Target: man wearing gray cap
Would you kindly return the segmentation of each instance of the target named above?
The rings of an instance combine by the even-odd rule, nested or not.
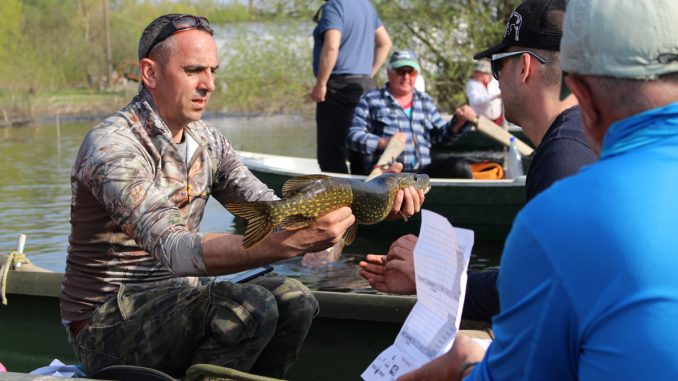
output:
[[[599,161],[574,176],[557,183],[534,199],[518,215],[504,251],[499,287],[502,312],[494,321],[496,338],[483,357],[483,350],[466,338],[459,337],[449,353],[401,379],[460,379],[469,368],[475,368],[467,380],[673,380],[678,378],[676,319],[678,315],[678,233],[678,43],[678,2],[671,0],[650,0],[642,2],[627,0],[571,0],[566,12],[561,50],[561,66],[565,74],[565,82],[579,100],[585,132],[599,156]]]
[[[71,235],[67,265],[60,297],[62,317],[77,356],[90,376],[108,365],[135,365],[155,368],[180,378],[192,363],[208,363],[282,378],[294,361],[319,306],[307,288],[297,281],[269,273],[244,284],[213,280],[210,276],[232,273],[333,246],[355,220],[349,208],[341,208],[318,219],[315,223],[299,230],[274,232],[253,248],[244,249],[242,235],[199,232],[199,226],[208,198],[212,195],[220,204],[277,199],[272,190],[253,176],[237,157],[228,139],[200,119],[215,86],[218,56],[211,26],[204,17],[172,13],[155,19],[142,33],[138,51],[142,82],[137,96],[126,107],[90,131],[82,143],[72,173]],[[417,191],[409,190],[399,197],[414,210]]]
[[[469,104],[474,110],[477,115],[482,115],[499,125],[504,125],[501,97],[501,93],[497,80],[492,77],[489,60],[479,60],[474,63],[472,77],[466,82],[465,91]]]

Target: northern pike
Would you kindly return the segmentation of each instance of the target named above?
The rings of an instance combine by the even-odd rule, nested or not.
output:
[[[423,174],[404,173],[394,174],[385,174],[366,182],[358,180],[318,175],[301,176],[289,179],[282,187],[282,200],[272,201],[262,201],[226,204],[226,208],[233,214],[248,220],[243,242],[243,248],[249,248],[261,241],[277,227],[289,230],[299,229],[311,224],[319,217],[343,206],[349,206],[356,218],[356,223],[348,229],[344,239],[346,244],[353,242],[357,229],[357,224],[374,224],[383,220],[389,214],[398,191],[411,186],[426,193],[430,188],[428,176]]]

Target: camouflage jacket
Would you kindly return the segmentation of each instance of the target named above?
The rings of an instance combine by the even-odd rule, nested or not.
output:
[[[68,321],[89,319],[97,306],[116,293],[121,283],[147,283],[151,285],[171,281],[189,281],[191,276],[202,276],[206,274],[202,253],[203,234],[197,231],[208,199],[211,194],[221,203],[277,199],[272,190],[258,180],[239,160],[229,142],[221,133],[201,121],[190,123],[184,131],[188,167],[184,160],[184,155],[172,141],[170,131],[160,119],[148,92],[142,87],[139,94],[123,109],[88,132],[81,146],[72,171],[71,231],[66,270],[60,297],[62,318]]]

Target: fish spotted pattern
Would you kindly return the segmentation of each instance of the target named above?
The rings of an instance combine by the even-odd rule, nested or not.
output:
[[[265,238],[276,227],[290,230],[302,228],[312,223],[320,216],[344,206],[350,206],[356,218],[356,223],[347,232],[344,238],[346,244],[350,244],[354,239],[358,224],[375,224],[386,218],[390,211],[398,191],[411,186],[426,193],[430,188],[428,176],[422,174],[402,173],[398,174],[384,174],[368,182],[352,179],[339,178],[322,175],[315,175],[296,177],[287,181],[283,187],[283,199],[276,201],[266,201],[226,204],[227,208],[231,213],[248,221],[242,247],[250,248]]]

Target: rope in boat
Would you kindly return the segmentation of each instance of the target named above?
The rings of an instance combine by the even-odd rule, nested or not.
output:
[[[0,269],[0,294],[2,301],[2,305],[7,305],[6,292],[6,286],[7,278],[10,268],[15,267],[13,268],[19,267],[24,264],[32,265],[31,261],[27,258],[25,254],[21,252],[13,251],[9,255],[6,261]]]

